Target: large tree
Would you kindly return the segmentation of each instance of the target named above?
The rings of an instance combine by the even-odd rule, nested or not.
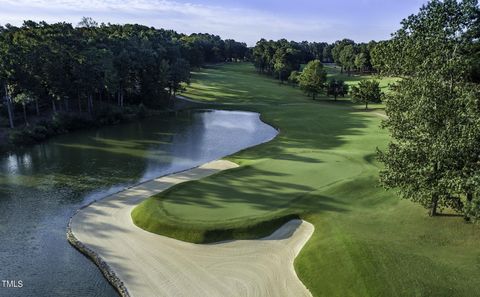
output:
[[[332,57],[335,63],[341,67],[341,71],[342,73],[345,67],[343,63],[345,59],[345,53],[341,54],[344,50],[344,48],[348,46],[352,46],[352,51],[353,49],[353,45],[356,43],[352,40],[348,39],[342,39],[344,40],[340,40],[336,41],[331,51]],[[346,50],[349,51],[351,50]]]
[[[339,54],[339,60],[340,64],[347,72],[350,76],[352,69],[356,68],[355,67],[356,49],[354,45],[353,44],[349,44],[342,48],[342,49]]]
[[[365,109],[368,110],[368,103],[380,103],[382,98],[383,94],[380,89],[379,82],[375,80],[363,80],[357,86],[352,86],[350,91],[353,103],[360,103],[365,104]]]
[[[315,60],[308,63],[299,77],[299,85],[301,89],[315,100],[316,96],[324,90],[327,75],[322,64],[319,60]]]
[[[328,81],[327,88],[327,95],[332,96],[334,97],[335,101],[337,100],[338,96],[344,97],[348,92],[349,88],[349,86],[348,85],[344,83],[344,81],[336,79],[335,79]]]
[[[403,20],[401,29],[394,34],[393,39],[383,44],[381,50],[381,67],[384,72],[401,76],[402,80],[395,84],[386,100],[386,112],[388,116],[383,125],[391,132],[392,140],[385,151],[379,151],[379,157],[385,166],[380,175],[384,187],[397,189],[402,197],[419,203],[429,209],[430,216],[436,215],[438,207],[448,207],[465,211],[468,216],[478,214],[480,176],[480,86],[470,78],[472,63],[471,49],[472,44],[478,43],[478,35],[472,34],[480,16],[477,0],[458,1],[452,0],[439,1],[435,0],[422,7],[419,13]]]
[[[188,62],[184,59],[179,59],[173,63],[170,67],[168,74],[168,82],[170,95],[172,100],[175,100],[176,94],[181,88],[183,83],[190,83],[190,66]]]

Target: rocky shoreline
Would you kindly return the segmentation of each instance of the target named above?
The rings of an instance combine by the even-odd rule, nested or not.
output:
[[[114,270],[94,251],[86,246],[76,238],[71,229],[72,216],[69,221],[67,228],[67,239],[70,244],[79,251],[94,262],[108,281],[117,291],[121,297],[131,297],[125,285],[116,274]]]

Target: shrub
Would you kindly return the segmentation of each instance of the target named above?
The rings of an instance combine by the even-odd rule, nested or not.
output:
[[[37,142],[42,141],[48,138],[51,134],[45,126],[39,125],[37,124],[31,131],[31,138]]]
[[[117,124],[121,122],[125,119],[123,112],[117,107],[109,106],[111,107],[100,109],[98,113],[95,116],[95,121],[98,123],[102,125]]]
[[[32,131],[26,128],[18,130],[16,130],[10,132],[9,137],[11,143],[15,145],[21,145],[32,144],[36,142],[34,138],[33,137]]]

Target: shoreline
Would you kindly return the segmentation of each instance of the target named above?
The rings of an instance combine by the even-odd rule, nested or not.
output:
[[[66,234],[68,242],[78,251],[81,253],[95,264],[109,283],[117,292],[122,297],[131,297],[127,289],[124,284],[115,272],[101,256],[93,250],[89,248],[76,238],[71,228],[72,220],[76,213],[70,218],[68,225]],[[80,208],[77,212],[81,210]]]
[[[130,278],[141,277],[150,278],[158,270],[172,270],[178,273],[191,274],[198,278],[198,268],[194,261],[186,266],[195,272],[187,271],[178,271],[175,265],[164,264],[159,266],[153,265],[148,269],[150,261],[142,258],[151,256],[152,251],[151,247],[158,249],[164,248],[168,251],[187,249],[185,253],[178,252],[177,259],[180,267],[189,254],[198,252],[204,257],[218,256],[223,251],[236,251],[235,255],[243,249],[249,250],[251,246],[262,251],[267,241],[273,250],[279,247],[288,244],[290,249],[277,261],[282,262],[285,271],[290,280],[288,283],[302,296],[312,296],[308,290],[299,279],[293,267],[293,261],[313,233],[313,225],[299,220],[292,220],[283,225],[269,236],[258,240],[250,240],[230,241],[204,245],[193,244],[162,236],[148,232],[135,226],[130,216],[131,209],[151,195],[148,191],[158,192],[159,187],[165,189],[178,183],[202,178],[224,170],[239,167],[234,163],[223,160],[217,160],[197,167],[141,183],[105,197],[82,207],[70,218],[67,230],[67,238],[70,244],[95,263],[104,276],[122,297],[129,297],[133,296],[129,288],[128,282],[132,282],[133,292],[140,290],[137,282],[149,282],[142,278],[136,281]],[[223,296],[214,290],[222,289],[217,280],[213,282],[212,289],[202,281],[195,285],[204,286],[204,290],[211,296]],[[135,233],[132,238],[125,239],[123,243],[110,246],[111,250],[97,243],[107,244],[118,239],[119,235],[131,232]],[[150,273],[143,274],[127,265],[138,263],[129,257],[132,256],[144,260],[144,264],[134,268],[141,271],[151,269]],[[121,225],[109,230],[108,223],[101,221],[106,218]],[[128,246],[134,242],[142,242],[146,242],[145,246],[132,248]],[[224,265],[222,261],[213,261],[210,265]],[[127,245],[119,251],[118,255],[111,254],[118,251],[113,247],[121,247]],[[105,216],[99,221],[95,221],[95,216]],[[284,266],[288,260],[292,260],[288,268]],[[102,227],[108,231],[104,233],[98,230]],[[135,271],[135,275],[130,275],[127,271]],[[136,295],[134,296],[146,296],[144,292]],[[225,261],[229,261],[233,257],[227,256]],[[145,248],[145,253],[141,253],[141,248]],[[166,273],[161,275],[166,276],[172,274]],[[241,282],[244,287],[248,284]],[[287,291],[291,288],[282,288]],[[129,247],[131,251],[125,252]],[[261,294],[252,296],[265,296]],[[118,216],[116,221],[113,216]],[[163,280],[157,280],[160,284]],[[268,284],[273,281],[267,280]],[[161,253],[162,258],[165,253]],[[210,275],[211,280],[214,276]]]
[[[203,164],[198,166],[160,176],[132,185],[103,197],[92,201],[78,209],[70,218],[67,225],[67,233],[66,231],[67,240],[71,245],[95,264],[99,269],[107,280],[115,289],[119,293],[121,297],[131,297],[126,287],[117,274],[99,254],[80,241],[75,235],[72,229],[72,222],[74,218],[79,212],[96,203],[123,192],[161,178],[189,171],[200,167],[206,164]],[[212,161],[213,163],[220,160]]]
[[[134,184],[116,192],[95,200],[79,208],[70,218],[68,222],[66,235],[68,241],[76,250],[80,252],[96,265],[113,288],[118,292],[121,297],[130,297],[132,296],[116,270],[112,267],[104,257],[79,239],[76,235],[72,227],[75,217],[83,210],[89,207],[121,193],[149,183],[159,179],[191,171],[202,167],[211,163],[220,162],[226,162],[234,164],[233,168],[239,167],[238,165],[229,161],[223,159],[229,157],[226,156],[221,159],[213,161],[190,168],[169,174],[160,176]],[[304,225],[306,224],[311,230],[310,234],[301,241],[298,248],[295,248],[295,255],[292,260],[290,270],[308,293],[308,296],[311,296],[310,292],[303,284],[298,277],[294,268],[293,262],[296,257],[313,233],[313,225],[305,221],[301,221]],[[212,105],[199,102],[179,95],[178,101],[185,103],[181,108],[176,109],[176,111],[204,108]],[[254,147],[270,141],[276,138],[281,130],[263,121],[261,113],[257,113],[261,121],[277,130],[277,134],[272,138],[253,146],[244,148],[240,151]],[[296,220],[294,219],[283,224],[270,235],[264,238],[254,239],[255,240],[264,240],[279,232],[284,228]],[[148,232],[136,227],[141,230],[159,237],[163,236]],[[206,245],[226,243],[224,242],[205,244]],[[143,199],[147,199],[148,196]],[[139,204],[139,201],[135,206]]]

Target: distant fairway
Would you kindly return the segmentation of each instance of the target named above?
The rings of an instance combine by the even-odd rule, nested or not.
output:
[[[156,233],[194,242],[202,242],[225,238],[245,238],[262,236],[272,231],[286,218],[297,216],[315,225],[315,232],[295,262],[297,274],[314,296],[477,296],[480,283],[480,234],[476,226],[466,224],[458,217],[427,217],[425,210],[407,201],[398,199],[393,192],[387,192],[378,186],[378,165],[375,160],[375,147],[384,147],[388,140],[388,132],[379,128],[381,119],[373,113],[362,112],[362,105],[354,106],[345,99],[335,103],[332,99],[323,97],[316,101],[306,97],[299,90],[264,76],[258,75],[250,64],[229,64],[202,70],[194,74],[192,84],[185,95],[190,98],[215,103],[229,103],[215,108],[259,111],[265,121],[280,129],[279,137],[270,142],[241,152],[227,158],[241,166],[198,181],[186,182],[145,201],[133,211],[132,216],[137,225]],[[329,76],[339,76],[339,72],[329,67]],[[365,78],[341,76],[354,82]],[[390,80],[383,80],[383,86]]]

